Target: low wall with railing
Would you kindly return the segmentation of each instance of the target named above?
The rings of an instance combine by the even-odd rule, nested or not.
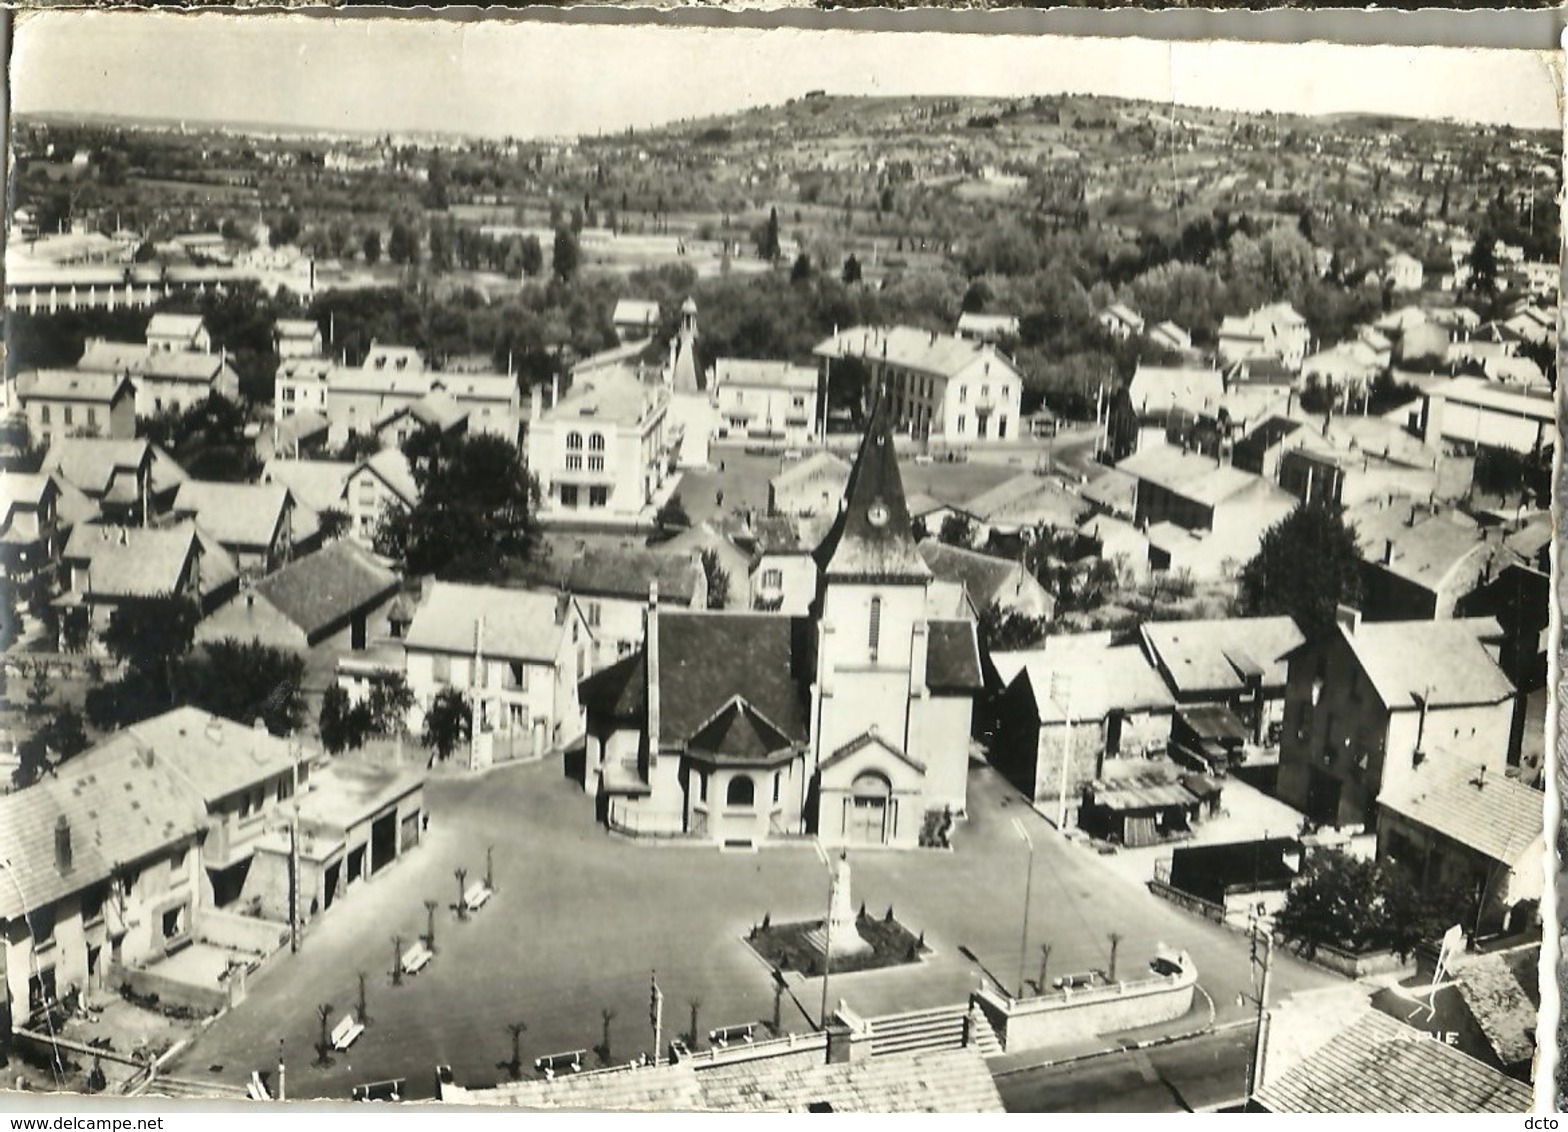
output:
[[[166,976],[153,969],[141,969],[121,967],[114,970],[112,978],[114,985],[128,988],[132,996],[155,1009],[188,1013],[198,1016],[215,1014],[231,1004],[231,990],[229,985],[205,987]],[[156,1005],[150,1001],[155,997]]]
[[[695,1071],[759,1060],[767,1060],[772,1064],[793,1064],[812,1065],[821,1064],[826,1058],[827,1038],[825,1033],[815,1032],[801,1035],[791,1034],[779,1038],[748,1042],[735,1042],[685,1054],[679,1060],[691,1065]]]
[[[1032,998],[1011,999],[984,987],[972,996],[988,1017],[1005,1051],[1012,1052],[1100,1036],[1107,1033],[1171,1021],[1183,1016],[1191,1009],[1197,981],[1196,965],[1185,954],[1178,973],[1085,988],[1068,988]]]

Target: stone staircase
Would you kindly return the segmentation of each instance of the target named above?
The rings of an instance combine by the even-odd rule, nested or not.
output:
[[[924,1050],[958,1049],[966,1044],[967,1021],[967,1003],[952,1006],[920,1010],[868,1019],[872,1057]]]
[[[139,1087],[135,1095],[146,1097],[162,1097],[186,1099],[237,1100],[250,1100],[249,1095],[244,1087],[218,1081],[194,1081],[160,1075]]]
[[[984,1059],[1000,1056],[1005,1052],[990,1020],[982,1010],[971,1008],[966,1016],[969,1028],[968,1037],[968,1044],[977,1050]]]

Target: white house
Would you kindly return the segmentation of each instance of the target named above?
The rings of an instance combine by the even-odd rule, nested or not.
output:
[[[1291,370],[1299,370],[1310,347],[1311,335],[1305,319],[1288,303],[1278,303],[1258,308],[1245,316],[1228,317],[1223,320],[1218,337],[1217,348],[1222,364],[1226,365],[1255,358],[1278,358]]]
[[[994,346],[908,327],[854,327],[818,344],[813,351],[824,367],[824,389],[831,388],[834,359],[858,356],[868,365],[873,388],[885,387],[890,424],[898,433],[965,446],[1020,438],[1021,376],[1012,362]]]
[[[716,361],[712,371],[718,406],[718,436],[778,440],[793,445],[808,443],[814,433],[818,414],[817,371],[814,367],[793,365],[787,362],[721,358]]]
[[[474,707],[470,762],[475,768],[503,761],[538,758],[583,734],[577,693],[578,681],[589,672],[593,638],[576,599],[554,590],[542,591],[438,582],[432,582],[415,612],[404,642],[407,682],[416,699],[410,722],[417,729],[438,693],[450,687],[461,692]]]

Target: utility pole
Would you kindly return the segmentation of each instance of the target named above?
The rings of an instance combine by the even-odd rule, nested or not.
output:
[[[1016,995],[1020,998],[1024,997],[1025,987],[1025,974],[1028,952],[1027,948],[1030,910],[1032,899],[1032,875],[1034,858],[1032,841],[1022,822],[1015,816],[1013,823],[1016,831],[1025,845],[1027,854],[1026,883],[1021,932],[1019,970],[1016,986]]]
[[[300,950],[300,907],[301,903],[300,880],[301,866],[299,844],[299,821],[298,778],[299,764],[302,753],[296,746],[291,768],[291,798],[292,808],[289,831],[290,839],[290,941],[292,954]]]
[[[1274,939],[1271,931],[1262,931],[1264,946],[1260,991],[1256,1000],[1257,1012],[1254,1032],[1252,1058],[1249,1063],[1246,1101],[1250,1104],[1257,1089],[1262,1086],[1265,1063],[1265,1040],[1267,1028],[1267,1004],[1271,978]],[[1254,920],[1253,928],[1255,945],[1261,925]]]
[[[650,1022],[653,1030],[654,1048],[654,1058],[656,1064],[663,1059],[660,1054],[662,1035],[662,1019],[663,995],[657,983],[655,970],[651,975],[650,1008]]]
[[[276,1099],[281,1102],[286,1100],[286,1066],[284,1056],[284,1040],[280,1038],[277,1071],[277,1080]]]

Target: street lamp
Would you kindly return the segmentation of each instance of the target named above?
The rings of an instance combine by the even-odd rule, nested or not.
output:
[[[1025,845],[1027,853],[1026,887],[1023,910],[1020,946],[1019,973],[1016,985],[1018,998],[1023,996],[1028,949],[1028,934],[1030,910],[1032,895],[1032,878],[1034,854],[1032,841],[1021,820],[1015,816],[1012,821],[1015,830]]]
[[[1249,1060],[1245,1101],[1250,1105],[1256,1091],[1262,1084],[1265,1056],[1264,1040],[1266,1031],[1267,1005],[1271,979],[1273,948],[1273,931],[1265,927],[1254,913],[1251,929],[1254,949],[1253,958],[1256,963],[1256,945],[1259,933],[1263,935],[1264,951],[1262,962],[1261,983],[1255,1002],[1257,1010],[1254,1028],[1252,1056]]]

